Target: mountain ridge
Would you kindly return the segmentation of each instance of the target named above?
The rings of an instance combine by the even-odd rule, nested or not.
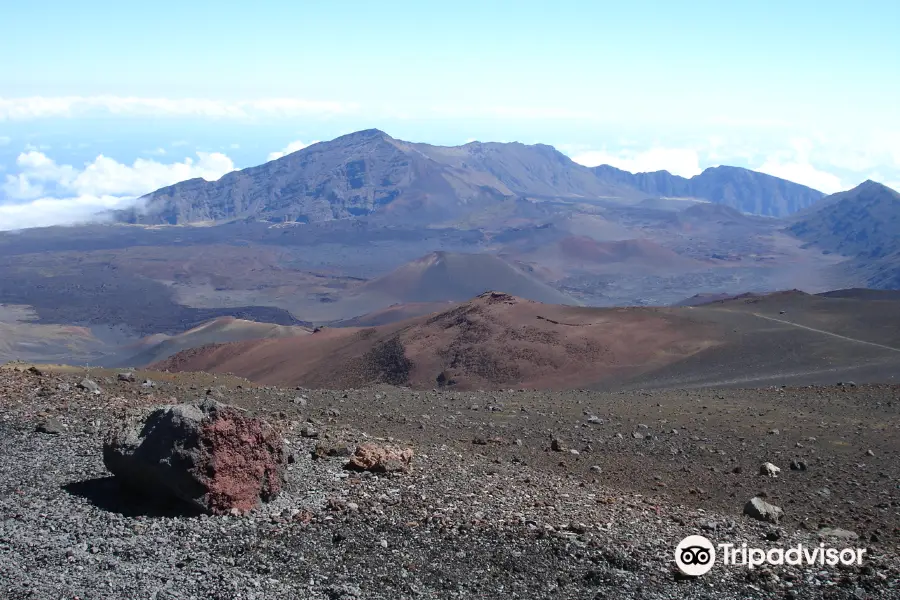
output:
[[[873,287],[886,288],[900,288],[900,193],[878,182],[867,180],[853,189],[828,196],[789,227],[788,231],[797,237],[826,251],[852,257],[851,265],[863,275],[867,284]]]
[[[137,208],[115,212],[115,221],[139,224],[182,224],[202,222],[223,222],[245,219],[279,222],[306,223],[358,217],[383,218],[392,221],[425,225],[455,221],[479,212],[490,211],[502,201],[520,202],[512,210],[526,210],[529,203],[552,200],[572,203],[606,201],[630,202],[651,195],[701,198],[751,213],[779,217],[794,213],[825,196],[821,192],[778,178],[737,167],[712,167],[690,180],[664,172],[632,174],[606,165],[592,169],[577,163],[551,145],[473,141],[461,146],[440,146],[395,139],[379,129],[366,129],[314,144],[275,160],[229,173],[214,182],[196,178],[161,188],[142,197]]]
[[[621,185],[628,185],[646,193],[667,197],[692,197],[731,207],[745,213],[775,217],[784,217],[813,205],[825,197],[824,193],[800,184],[745,168],[721,165],[707,168],[701,173],[690,178],[686,178],[663,171],[640,173],[631,173],[609,165],[601,165],[593,168],[596,175],[601,179]]]
[[[380,214],[409,222],[432,223],[495,204],[500,200],[525,196],[582,199],[609,197],[634,198],[638,192],[599,181],[590,170],[548,146],[529,146],[522,144],[472,143],[465,146],[445,147],[396,140],[380,130],[372,129],[345,135],[327,142],[320,142],[264,164],[229,173],[212,183],[197,178],[159,189],[141,198],[142,208],[118,212],[118,220],[131,223],[154,224],[178,224],[260,217],[273,222],[311,222]]]

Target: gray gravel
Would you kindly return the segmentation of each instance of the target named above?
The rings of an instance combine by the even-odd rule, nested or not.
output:
[[[194,598],[198,599],[611,598],[675,599],[814,598],[900,598],[897,555],[890,549],[877,550],[862,569],[776,567],[756,570],[718,565],[709,574],[694,580],[677,580],[673,573],[673,548],[684,536],[701,533],[716,541],[764,547],[818,544],[812,533],[683,506],[658,504],[657,499],[586,483],[581,479],[490,457],[490,453],[438,445],[416,446],[412,473],[387,476],[347,473],[343,457],[312,459],[317,440],[301,436],[302,422],[284,421],[285,437],[293,456],[285,492],[247,517],[215,517],[185,513],[182,505],[150,506],[122,491],[102,466],[101,433],[117,416],[102,406],[122,406],[121,398],[96,399],[79,396],[56,415],[64,432],[45,434],[35,429],[41,401],[61,406],[61,395],[37,396],[24,384],[17,402],[7,402],[0,414],[0,597],[48,599]],[[368,438],[364,431],[319,422],[323,438],[335,443],[358,443]]]

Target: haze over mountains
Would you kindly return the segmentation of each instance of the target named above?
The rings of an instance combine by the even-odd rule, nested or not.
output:
[[[823,196],[821,192],[771,176],[735,167],[715,167],[689,180],[665,172],[632,174],[606,166],[590,169],[576,163],[551,146],[476,142],[457,147],[443,147],[397,140],[375,128],[343,136],[331,141],[318,143],[268,163],[228,174],[214,182],[194,179],[158,190],[143,198],[142,209],[121,214],[119,218],[132,223],[177,224],[249,218],[303,223],[369,215],[384,216],[391,224],[454,222],[481,210],[493,210],[501,200],[534,202],[551,199],[559,201],[637,200],[648,197],[689,197],[720,203],[748,213],[782,217],[808,206]]]

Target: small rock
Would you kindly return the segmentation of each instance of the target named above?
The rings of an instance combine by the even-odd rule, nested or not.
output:
[[[561,452],[565,450],[564,444],[560,438],[553,438],[551,441],[551,450]]]
[[[866,455],[872,457],[876,456],[875,455],[875,453],[870,449],[866,451]]]
[[[301,436],[305,438],[310,438],[314,439],[319,437],[319,432],[314,428],[310,426],[306,426],[301,429]]]
[[[859,536],[854,532],[840,528],[825,527],[817,531],[817,537],[829,539],[838,539],[846,541],[851,541],[858,540]]]
[[[62,434],[65,430],[62,424],[56,418],[48,418],[37,425],[35,429],[37,432],[54,435]]]
[[[794,460],[790,464],[790,469],[796,471],[807,471],[807,464],[803,461]]]
[[[761,464],[758,474],[770,477],[777,477],[781,470],[780,468],[769,462]]]
[[[89,378],[85,377],[78,385],[79,388],[89,392],[93,394],[101,394],[102,390],[98,384]]]
[[[303,406],[301,407],[305,407],[308,405],[308,401],[303,397],[295,397],[292,402],[296,405]]]
[[[768,503],[759,497],[754,497],[746,503],[743,513],[755,519],[772,523],[777,525],[783,516],[783,510],[779,507]]]
[[[150,388],[155,387],[155,383],[151,380],[147,379],[141,385],[142,388]]]
[[[125,382],[135,382],[135,376],[133,372],[119,372],[117,376],[118,381]]]
[[[602,468],[598,465],[594,465],[590,467],[590,471],[593,473],[597,474],[601,474],[602,472]]]
[[[378,472],[384,473],[391,472],[405,472],[409,471],[413,454],[412,448],[403,449],[386,446],[382,446],[372,443],[366,443],[357,447],[345,468],[352,470]]]
[[[313,452],[313,458],[334,457],[347,457],[352,455],[353,451],[352,447],[343,444],[325,443],[318,443]]]

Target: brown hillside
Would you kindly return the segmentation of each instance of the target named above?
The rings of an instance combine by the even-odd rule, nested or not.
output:
[[[694,322],[651,309],[602,309],[542,304],[491,291],[447,311],[380,327],[325,329],[309,336],[212,346],[183,352],[153,366],[158,369],[233,373],[263,384],[300,385],[308,387],[351,388],[382,382],[424,388],[446,385],[459,389],[538,388],[583,388],[606,379],[628,377],[678,360],[715,344],[713,331]]]
[[[515,265],[495,255],[475,253],[457,253],[437,251],[403,265],[388,274],[366,282],[355,291],[355,295],[371,299],[372,304],[379,298],[389,298],[394,303],[426,303],[456,301],[464,301],[490,290],[499,289],[516,296],[536,301],[563,304],[577,304],[577,301],[536,278]]]
[[[457,303],[449,302],[433,302],[401,303],[395,304],[383,309],[379,309],[356,317],[332,322],[327,325],[334,327],[371,327],[389,324],[416,317],[441,311],[452,307]]]
[[[216,344],[263,339],[269,339],[308,335],[311,330],[298,326],[286,326],[269,323],[261,323],[227,316],[215,319],[177,335],[161,337],[157,335],[149,337],[148,341],[133,346],[134,352],[114,362],[112,366],[142,366],[163,360],[181,351]]]

